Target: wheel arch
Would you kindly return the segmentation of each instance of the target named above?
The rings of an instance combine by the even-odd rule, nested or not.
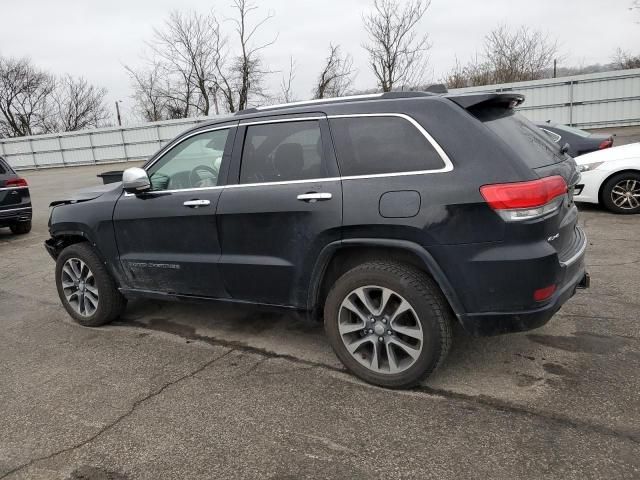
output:
[[[323,307],[323,303],[333,282],[347,271],[359,264],[376,259],[383,259],[392,260],[412,265],[428,274],[436,281],[456,316],[464,313],[461,303],[446,276],[433,256],[423,247],[413,242],[394,239],[348,239],[330,244],[325,247],[319,256],[312,274],[307,303],[308,309],[318,314]]]
[[[603,179],[599,187],[598,192],[598,201],[602,206],[603,197],[603,193],[605,184],[614,176],[626,173],[633,173],[640,174],[640,169],[629,168],[626,168],[613,172]]]

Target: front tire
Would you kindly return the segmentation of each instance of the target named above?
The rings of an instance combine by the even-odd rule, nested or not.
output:
[[[61,302],[71,317],[83,326],[94,327],[101,326],[114,320],[120,316],[126,305],[126,300],[119,292],[114,281],[93,249],[87,243],[78,243],[67,247],[61,252],[56,261],[56,285]]]
[[[623,214],[635,214],[640,213],[640,173],[636,172],[624,172],[613,176],[606,181],[602,190],[602,201],[605,207],[614,213]]]
[[[388,388],[410,388],[429,376],[446,357],[452,341],[452,313],[446,300],[437,285],[427,274],[412,266],[391,262],[373,261],[359,265],[339,278],[327,296],[324,312],[325,330],[334,351],[345,366],[358,377],[369,383]]]
[[[22,221],[14,224],[10,226],[10,230],[15,234],[26,234],[30,232],[32,228],[32,224],[31,220],[27,221]]]

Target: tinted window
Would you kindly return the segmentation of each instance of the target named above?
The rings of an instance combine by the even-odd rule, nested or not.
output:
[[[183,141],[164,154],[158,162],[147,170],[152,184],[152,190],[159,190],[212,187],[218,185],[218,176],[225,146],[228,137],[229,129],[205,132],[193,136]]]
[[[247,127],[243,150],[240,177],[240,183],[255,183],[322,178],[327,176],[325,166],[322,160],[322,147],[319,121],[310,121],[288,122],[254,125]]]
[[[356,117],[352,118],[339,118],[330,120],[332,133],[337,151],[341,174],[347,176],[430,170],[437,170],[445,166],[442,158],[421,132],[407,120],[400,117]]]
[[[0,159],[0,175],[8,173],[7,172],[7,168],[6,170],[4,162],[1,156]]]
[[[551,138],[534,124],[518,113],[510,109],[498,108],[485,108],[474,113],[477,118],[503,141],[509,145],[530,168],[536,168],[564,161],[564,157],[560,153],[559,145],[553,142]]]
[[[553,127],[558,130],[568,132],[581,137],[586,138],[591,136],[591,134],[590,133],[580,129],[566,125],[557,124]]]

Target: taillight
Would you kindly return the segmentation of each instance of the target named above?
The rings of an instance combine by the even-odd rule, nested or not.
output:
[[[553,295],[556,290],[556,286],[557,285],[553,284],[546,287],[539,289],[535,290],[533,295],[534,301],[539,302],[544,301],[548,299]]]
[[[613,140],[610,138],[605,140],[600,143],[598,148],[600,149],[604,149],[612,147],[613,143]]]
[[[480,192],[490,207],[502,216],[505,220],[513,221],[537,218],[555,210],[559,207],[562,201],[562,196],[567,193],[568,188],[563,176],[552,176],[532,181],[485,185],[480,188]]]
[[[8,187],[27,187],[28,185],[27,181],[23,178],[17,177],[19,178],[16,178],[10,179],[5,182],[5,186]]]

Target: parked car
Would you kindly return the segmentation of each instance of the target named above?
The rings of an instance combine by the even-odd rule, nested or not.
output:
[[[2,157],[0,157],[0,227],[9,227],[14,234],[25,234],[31,231],[32,208],[29,190],[27,181],[16,173]]]
[[[570,156],[574,157],[595,151],[612,147],[614,139],[612,135],[595,134],[573,127],[548,121],[543,123],[537,123],[538,127],[544,131],[551,139],[561,147],[568,143],[569,147],[567,152]]]
[[[397,92],[252,109],[201,125],[177,137],[140,168],[125,169],[122,184],[101,185],[102,190],[54,202],[46,247],[56,262],[55,278],[60,298],[68,313],[82,325],[99,326],[120,316],[129,297],[212,300],[274,306],[302,311],[324,320],[326,334],[336,354],[350,371],[368,382],[387,387],[408,387],[426,377],[442,362],[452,342],[452,323],[458,321],[472,335],[489,335],[533,329],[546,323],[579,286],[588,286],[584,257],[587,239],[577,224],[577,210],[570,194],[579,177],[574,160],[563,153],[532,124],[512,109],[524,100],[521,95],[501,93],[461,95]]]
[[[634,143],[613,148],[603,151],[599,151],[580,156],[575,159],[582,172],[580,181],[575,188],[575,202],[599,203],[614,213],[629,214],[640,213],[640,143]]]

